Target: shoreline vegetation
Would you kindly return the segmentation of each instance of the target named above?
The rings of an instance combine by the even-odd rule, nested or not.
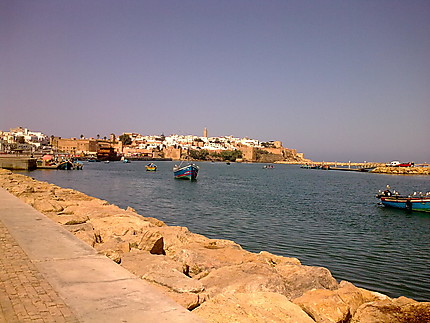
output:
[[[125,210],[103,200],[92,197],[75,190],[63,188],[0,168],[0,186],[30,205],[94,248],[137,276],[152,284],[181,305],[208,322],[341,322],[345,323],[382,322],[430,322],[430,302],[418,302],[407,297],[391,298],[383,294],[359,288],[346,281],[337,282],[327,268],[302,265],[297,258],[282,257],[267,252],[253,253],[247,251],[233,241],[209,238],[189,231],[186,227],[170,226],[159,220],[137,214],[135,210],[129,207]]]

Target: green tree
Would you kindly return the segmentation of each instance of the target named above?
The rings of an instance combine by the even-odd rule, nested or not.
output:
[[[189,151],[189,156],[194,159],[199,160],[206,160],[209,154],[210,153],[206,150],[204,149],[193,149]]]
[[[129,145],[133,142],[132,141],[129,135],[125,134],[123,134],[119,136],[119,140],[123,143],[124,146]]]
[[[225,161],[234,161],[239,158],[242,158],[242,152],[239,150],[226,150],[220,152],[220,157]]]

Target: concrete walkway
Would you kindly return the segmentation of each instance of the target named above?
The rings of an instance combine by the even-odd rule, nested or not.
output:
[[[100,255],[92,248],[75,237],[59,225],[6,191],[0,187],[0,322],[160,322],[201,322],[203,321],[151,286],[104,256]]]

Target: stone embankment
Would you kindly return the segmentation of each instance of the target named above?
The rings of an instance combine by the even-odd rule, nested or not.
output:
[[[298,259],[278,256],[266,252],[252,253],[242,249],[240,245],[228,240],[212,239],[191,232],[185,227],[168,226],[155,218],[140,216],[131,207],[125,210],[101,200],[71,189],[66,189],[5,170],[0,169],[0,186],[4,188],[55,221],[100,252],[141,278],[151,283],[184,307],[192,311],[208,322],[426,322],[430,322],[430,303],[416,301],[403,297],[392,299],[382,294],[359,288],[346,281],[338,283],[326,268],[302,265]]]
[[[430,175],[430,167],[394,167],[380,166],[372,170],[373,173],[396,174],[401,175]]]

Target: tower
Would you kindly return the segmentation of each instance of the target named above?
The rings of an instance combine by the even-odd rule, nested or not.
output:
[[[203,138],[204,137],[206,137],[207,139],[208,135],[207,128],[204,128]]]

